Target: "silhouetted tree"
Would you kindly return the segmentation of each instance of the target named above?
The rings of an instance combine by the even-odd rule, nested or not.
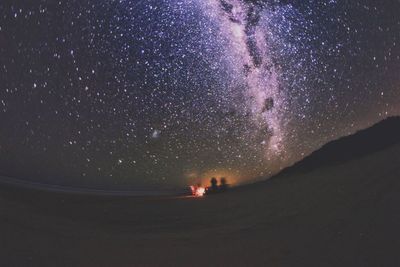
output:
[[[217,186],[218,182],[217,179],[214,177],[212,177],[210,182],[211,184],[211,189],[214,191],[218,190],[218,184]]]
[[[220,180],[220,189],[221,191],[225,191],[226,190],[228,186],[227,181],[225,177],[221,177]]]

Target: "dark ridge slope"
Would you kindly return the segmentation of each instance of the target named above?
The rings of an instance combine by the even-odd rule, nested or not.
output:
[[[319,149],[292,166],[282,171],[279,175],[297,172],[303,173],[311,171],[324,166],[338,164],[376,152],[392,146],[400,142],[400,117],[390,117],[366,129],[358,131],[358,132],[352,135],[344,137],[326,144]]]

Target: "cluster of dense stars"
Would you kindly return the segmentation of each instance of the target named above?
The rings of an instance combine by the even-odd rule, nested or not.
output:
[[[2,175],[43,183],[104,188],[187,185],[214,176],[226,176],[230,182],[239,183],[267,177],[298,160],[328,141],[367,126],[387,116],[400,113],[400,2],[396,0],[380,2],[369,0],[340,1],[236,0],[58,1],[43,0],[12,3],[8,1],[0,3],[0,168]]]

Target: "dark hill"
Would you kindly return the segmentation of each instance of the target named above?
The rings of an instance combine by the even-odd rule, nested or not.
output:
[[[341,163],[383,150],[400,142],[400,117],[390,117],[366,129],[361,130],[354,134],[349,136],[343,137],[337,140],[328,143],[302,160],[290,167],[282,171],[281,174],[285,174],[299,172],[306,172],[314,170],[323,166],[332,165]]]

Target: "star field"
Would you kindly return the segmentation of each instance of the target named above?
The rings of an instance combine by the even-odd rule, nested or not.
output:
[[[60,2],[43,0],[35,3],[0,3],[0,135],[0,165],[2,174],[34,182],[102,188],[121,188],[147,186],[181,186],[208,180],[212,176],[226,176],[231,183],[241,183],[268,177],[305,156],[328,141],[353,132],[388,116],[400,114],[400,26],[400,1],[338,1],[219,0],[77,1]]]

